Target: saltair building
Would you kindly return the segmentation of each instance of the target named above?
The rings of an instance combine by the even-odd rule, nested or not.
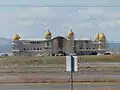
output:
[[[96,35],[94,40],[84,38],[76,39],[74,37],[74,33],[71,29],[67,34],[66,37],[61,36],[53,37],[52,39],[52,34],[49,30],[44,33],[44,39],[37,39],[39,40],[35,39],[36,40],[30,39],[23,39],[17,34],[13,36],[12,41],[12,51],[14,56],[31,56],[42,55],[47,56],[64,55],[68,55],[72,53],[73,54],[78,55],[82,55],[103,54],[106,52],[106,38],[104,34],[103,33],[97,34]]]

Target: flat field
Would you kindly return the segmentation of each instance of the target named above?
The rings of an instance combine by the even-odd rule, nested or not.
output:
[[[64,56],[47,56],[43,57],[37,56],[32,57],[30,56],[9,56],[7,57],[0,57],[0,62],[14,62],[12,63],[17,62],[18,62],[22,64],[22,63],[27,64],[25,63],[29,64],[32,63],[32,64],[36,63],[34,64],[65,64],[65,61],[66,57]],[[104,56],[106,55],[101,55],[97,56],[78,56],[78,62],[120,62],[120,55],[110,55]]]
[[[68,81],[69,79],[69,75],[71,75],[67,72],[66,71],[66,67],[65,65],[66,61],[64,56],[40,57],[41,56],[31,57],[30,56],[26,57],[11,56],[9,57],[0,57],[0,79],[1,83],[15,82],[20,82],[18,78],[22,78],[23,79],[19,79],[24,81],[22,81],[26,82],[26,79],[24,80],[25,77],[30,77],[29,79],[27,78],[27,81],[32,82],[33,82],[32,80],[37,80],[40,82],[44,82],[55,81],[55,79],[57,83],[57,80],[62,82],[63,81]],[[101,55],[103,56],[78,56],[78,63],[82,65],[78,65],[78,72],[77,72],[74,74],[76,82],[77,81],[89,81],[93,82],[102,81],[100,82],[107,81],[120,81],[120,55],[115,55],[107,56]],[[109,63],[106,67],[105,63]],[[101,64],[100,66],[97,64]],[[88,65],[89,63],[90,65],[90,66]],[[113,65],[110,64],[112,63]],[[84,63],[85,61],[85,65]],[[4,79],[3,77],[4,75]],[[7,81],[6,79],[7,77]],[[31,78],[32,76],[32,79]]]

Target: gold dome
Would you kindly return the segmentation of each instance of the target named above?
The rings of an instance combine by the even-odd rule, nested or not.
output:
[[[51,37],[51,33],[49,30],[43,34],[45,35],[43,36],[47,37]]]
[[[99,36],[99,40],[101,41],[106,40],[105,36],[102,32]]]
[[[20,38],[21,37],[17,34],[15,34],[12,38],[12,40],[19,40]]]
[[[68,33],[67,37],[75,36],[74,35],[74,31],[73,33],[72,28]]]
[[[98,32],[95,37],[95,41],[96,39],[98,42],[100,34]]]

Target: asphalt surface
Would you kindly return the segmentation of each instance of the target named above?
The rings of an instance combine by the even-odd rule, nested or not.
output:
[[[36,85],[38,84],[35,84],[31,85],[2,85],[0,86],[0,90],[70,90],[70,84],[62,84],[64,85],[58,84],[56,85],[52,84],[48,84],[44,85],[46,84],[41,85],[43,84],[39,85],[40,84]],[[120,86],[118,85],[102,85],[104,84],[100,85],[86,84],[76,84],[74,85],[73,86],[74,90],[114,90],[112,89],[116,90],[120,90]]]
[[[95,67],[120,67],[120,62],[83,62],[79,63],[79,66],[86,67],[86,66]]]
[[[65,69],[63,70],[64,71],[57,69],[61,67],[61,66],[56,69],[54,68],[57,66],[45,66],[46,68],[43,67],[43,70],[40,68],[35,68],[33,69],[29,68],[28,72],[23,72],[25,73],[21,72],[25,70],[23,69],[14,69],[16,70],[10,69],[6,69],[0,68],[0,82],[8,83],[9,82],[26,82],[26,80],[30,82],[35,81],[40,81],[38,82],[46,81],[44,82],[51,80],[56,81],[54,80],[63,81],[68,81],[70,77],[70,73],[66,72]],[[102,70],[100,69],[104,67],[102,66],[109,67],[120,67],[120,63],[116,62],[108,63],[95,62],[83,63],[84,62],[80,63],[80,66],[87,67],[87,66],[92,67],[102,67],[96,70],[96,69],[97,68],[93,69],[88,68],[84,70],[85,69],[81,70],[81,69],[77,72],[74,73],[74,80],[77,81],[119,81],[120,83],[120,68],[115,69],[115,70],[110,69],[106,68],[108,69],[105,68],[105,70]],[[49,70],[45,72],[43,72],[45,70]],[[54,67],[52,68],[47,68],[49,67]],[[34,72],[31,72],[32,70]],[[54,71],[51,70],[53,69]],[[31,71],[29,71],[30,69]]]

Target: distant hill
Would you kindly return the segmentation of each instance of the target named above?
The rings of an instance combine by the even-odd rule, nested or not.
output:
[[[111,51],[118,52],[120,52],[120,43],[108,43],[107,45],[107,49]]]
[[[12,50],[12,40],[10,39],[8,39],[0,37],[0,53],[7,52],[9,52],[9,54]]]
[[[1,37],[0,38],[0,53],[6,52],[11,53],[12,51],[12,40],[10,39],[5,38]],[[120,52],[120,43],[108,43],[107,45],[107,49],[112,51],[116,51],[115,52],[117,51]]]
[[[12,40],[10,39],[8,39],[0,37],[0,45],[7,45],[12,43]]]

